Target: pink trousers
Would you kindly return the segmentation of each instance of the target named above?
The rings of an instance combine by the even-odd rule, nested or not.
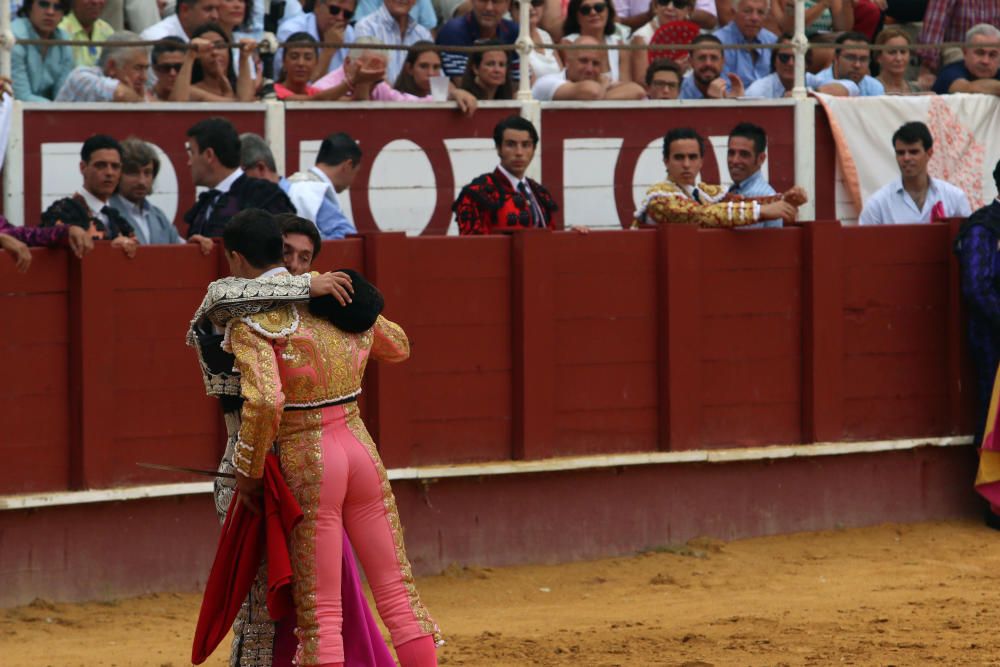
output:
[[[400,521],[386,472],[371,438],[359,416],[356,402],[315,410],[285,411],[278,440],[283,472],[305,515],[292,537],[292,557],[295,580],[293,589],[297,610],[297,664],[307,666],[343,662],[341,583],[343,532],[345,525],[370,585],[379,614],[388,629],[401,661],[409,651],[398,652],[400,646],[412,642],[407,648],[424,647],[402,665],[435,665],[433,636],[437,636],[437,628],[418,596],[403,543]],[[427,636],[428,641],[414,641]]]

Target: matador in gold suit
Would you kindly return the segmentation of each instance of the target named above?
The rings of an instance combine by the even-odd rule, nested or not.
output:
[[[632,227],[636,228],[642,223],[684,223],[697,224],[704,227],[736,227],[754,224],[761,220],[761,204],[782,200],[782,195],[748,198],[729,194],[723,186],[703,183],[687,186],[678,184],[669,179],[649,187],[640,208],[636,212]]]
[[[294,576],[293,591],[297,610],[298,666],[343,664],[342,611],[340,595],[342,532],[346,526],[368,579],[380,615],[390,633],[401,665],[436,665],[437,627],[418,596],[406,554],[395,499],[377,449],[360,417],[356,400],[369,357],[384,362],[401,362],[409,356],[409,343],[401,327],[378,314],[366,329],[354,333],[334,326],[325,318],[313,314],[305,303],[285,303],[267,312],[254,313],[228,322],[224,347],[234,353],[244,396],[241,425],[232,460],[238,473],[250,479],[262,477],[265,455],[276,445],[285,478],[304,511],[304,518],[293,534],[291,548]],[[354,301],[364,300],[365,282],[356,275]],[[368,283],[377,300],[381,311],[381,295]]]

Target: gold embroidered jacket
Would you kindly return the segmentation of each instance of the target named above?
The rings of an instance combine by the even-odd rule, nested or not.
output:
[[[369,357],[388,362],[404,361],[409,355],[409,342],[401,327],[380,315],[372,328],[360,334],[348,333],[309,313],[307,305],[295,304],[233,320],[228,325],[226,344],[235,356],[237,368],[240,372],[244,400],[240,436],[235,448],[233,462],[238,472],[257,479],[262,476],[265,455],[279,437],[283,409],[317,407],[357,396],[361,391],[361,383]]]
[[[729,195],[723,186],[700,183],[696,186],[700,202],[692,197],[694,188],[684,187],[668,180],[651,186],[635,216],[634,228],[641,222],[656,223],[681,223],[698,224],[704,227],[734,227],[758,223],[760,216],[760,203],[777,199],[773,197],[748,199],[735,195]]]

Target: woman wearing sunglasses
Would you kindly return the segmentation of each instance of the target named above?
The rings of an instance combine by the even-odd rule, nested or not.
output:
[[[632,45],[648,45],[660,27],[673,23],[685,23],[690,22],[694,6],[694,0],[652,0],[650,9],[653,14],[652,20],[634,32],[631,41]],[[632,81],[644,81],[650,61],[649,50],[644,50],[631,51]],[[657,56],[670,57],[676,61],[684,72],[689,68],[689,56],[685,53],[679,58],[673,58],[661,51]],[[692,23],[692,31],[696,31],[698,27]]]
[[[530,0],[529,21],[530,38],[535,46],[530,55],[529,64],[532,84],[539,78],[545,75],[559,73],[562,69],[562,64],[559,60],[554,50],[550,48],[553,42],[549,33],[539,27],[544,11],[545,0]],[[515,22],[519,22],[520,16],[520,7],[519,0],[513,0],[510,12]]]
[[[563,43],[574,43],[582,34],[608,45],[620,45],[625,43],[624,35],[618,31],[618,25],[615,20],[615,6],[606,0],[570,0],[563,28]],[[610,82],[632,81],[629,52],[620,50],[601,51],[603,63],[602,70]],[[564,64],[566,59],[564,54],[559,54]]]
[[[14,97],[22,101],[52,101],[75,66],[72,49],[68,46],[29,46],[18,43],[13,46],[11,57],[11,74],[13,81]],[[69,0],[26,0],[18,13],[19,17],[10,24],[16,40],[43,39],[70,40],[69,35],[57,27],[69,9]]]

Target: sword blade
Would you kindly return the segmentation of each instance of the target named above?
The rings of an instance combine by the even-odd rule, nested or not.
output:
[[[160,464],[144,462],[136,462],[137,466],[145,468],[165,471],[191,473],[206,476],[232,479],[236,478],[234,474],[211,470],[201,469],[189,467]]]

